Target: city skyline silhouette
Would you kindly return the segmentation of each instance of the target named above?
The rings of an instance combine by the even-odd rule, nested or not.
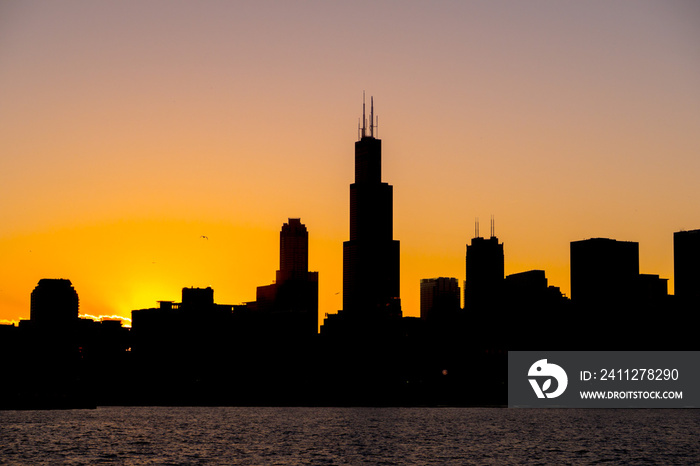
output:
[[[367,120],[365,96],[363,91],[362,116],[358,125],[358,140],[355,144],[355,182],[350,185],[350,240],[343,243],[343,306],[337,310],[321,309],[318,303],[318,272],[311,273],[309,280],[315,283],[316,295],[311,306],[316,309],[317,327],[321,327],[324,317],[344,309],[382,307],[393,307],[398,316],[402,315],[399,276],[399,241],[393,239],[393,186],[382,181],[381,139],[374,137],[378,129],[378,118],[374,114],[374,96],[370,97],[370,112]],[[535,272],[546,274],[545,270],[533,269],[506,275],[504,247],[495,234],[495,217],[491,214],[489,238],[482,237],[479,230],[479,218],[475,220],[475,234],[466,244],[466,278],[462,283],[464,309],[480,309],[502,304],[508,277],[512,283]],[[571,241],[571,253],[573,257],[575,245],[592,243],[629,245],[632,249],[628,263],[634,270],[620,271],[613,266],[612,280],[607,281],[604,301],[608,301],[622,290],[623,297],[641,286],[649,286],[659,290],[658,295],[672,295],[667,284],[680,272],[682,276],[683,297],[694,297],[697,293],[697,230],[683,230],[673,233],[675,266],[673,278],[639,273],[639,243],[599,237]],[[301,227],[306,235],[303,251],[304,262],[298,272],[308,275],[308,233],[305,225],[299,223],[300,219],[290,217],[280,234],[280,268],[277,272],[277,279],[270,285],[257,287],[256,299],[236,304],[272,309],[281,284],[294,274],[284,252],[285,245],[289,240],[284,239],[284,229]],[[122,320],[128,324],[132,320],[122,314],[103,315],[81,314],[83,318],[97,320]],[[431,279],[426,277],[420,279],[421,307],[418,314],[411,312],[409,316],[422,316],[422,283]],[[606,262],[603,258],[612,252],[602,248],[597,262]],[[551,286],[563,300],[571,299],[560,293],[561,286]],[[379,282],[384,282],[385,291],[371,289]],[[68,280],[43,277],[40,281],[59,282]],[[0,321],[5,325],[16,325],[23,315],[17,320]],[[588,271],[594,286],[598,286],[592,268]],[[209,235],[199,235],[197,239],[209,242]],[[639,286],[636,281],[639,275],[647,280]],[[358,245],[368,250],[358,254]],[[571,289],[577,279],[571,278]],[[291,250],[300,246],[287,246]]]
[[[684,2],[644,5],[477,3],[430,4],[410,1],[403,9],[381,2],[370,9],[346,5],[229,4],[173,5],[157,1],[144,5],[102,3],[86,9],[72,2],[61,6],[30,1],[2,6],[0,96],[0,322],[18,322],[28,316],[30,292],[42,278],[67,278],[80,292],[82,315],[129,317],[129,312],[162,300],[178,301],[181,287],[213,287],[222,303],[254,302],[258,286],[270,284],[279,259],[275,251],[281,224],[289,218],[301,218],[310,232],[309,270],[319,271],[319,320],[343,308],[342,243],[348,240],[348,185],[353,182],[353,152],[361,90],[374,94],[382,148],[382,179],[393,185],[394,237],[401,242],[400,283],[402,314],[417,317],[420,313],[420,279],[450,276],[465,281],[464,247],[471,239],[476,216],[486,232],[489,215],[495,215],[498,240],[504,244],[505,275],[544,269],[548,283],[570,296],[569,243],[594,237],[639,242],[640,273],[668,278],[668,292],[675,293],[672,233],[696,228],[700,143],[697,139],[700,69],[692,44],[698,43],[697,6]]]
[[[399,240],[393,240],[393,186],[382,181],[381,140],[375,137],[379,120],[374,113],[374,96],[370,97],[369,120],[367,116],[365,96],[363,91],[362,116],[358,124],[358,140],[355,144],[355,180],[350,186],[350,239],[343,244],[343,308],[335,311],[348,310],[352,313],[361,313],[373,308],[392,309],[397,316],[401,317],[400,270]],[[588,305],[597,301],[586,298],[584,288],[589,288],[600,294],[598,301],[607,302],[636,294],[639,288],[654,288],[659,296],[670,296],[667,277],[639,273],[639,243],[598,237],[573,241],[571,245],[572,269],[583,270],[579,264],[584,258],[591,262],[584,273],[572,273],[571,288],[576,289],[577,301]],[[308,231],[298,218],[290,218],[280,233],[280,268],[272,285],[258,286],[256,300],[237,303],[263,309],[288,308],[299,306],[298,302],[308,302],[302,306],[315,311],[317,327],[322,325],[321,313],[326,316],[335,312],[318,308],[318,272],[308,273]],[[478,217],[475,222],[475,235],[466,246],[466,278],[463,283],[464,310],[501,306],[509,277],[511,283],[534,272],[542,272],[542,279],[546,284],[545,271],[532,270],[506,275],[504,246],[495,235],[495,219],[492,214],[490,222],[490,235],[488,239],[480,235]],[[681,274],[682,298],[693,299],[697,292],[697,230],[674,232],[675,274]],[[285,281],[301,280],[316,284],[303,293],[313,293],[314,298],[304,298],[296,292],[285,292]],[[602,285],[596,275],[601,263],[608,271],[608,277]],[[423,316],[423,282],[429,281],[427,277],[421,279],[421,308],[419,316]],[[102,318],[127,320],[114,315],[98,317],[82,314],[98,321]],[[585,253],[573,253],[590,244],[598,244]],[[557,287],[549,286],[563,299],[568,299]],[[199,239],[209,242],[208,235],[200,235]],[[49,283],[61,280],[41,278]],[[621,253],[623,245],[628,252]]]
[[[457,1],[288,2],[23,0],[0,2],[0,418],[4,437],[0,462],[18,463],[407,464],[699,463],[696,312],[700,311],[700,54],[700,2],[694,0],[585,2]]]
[[[572,299],[565,297],[558,287],[549,285],[544,269],[505,275],[504,243],[499,242],[492,217],[489,239],[480,237],[478,221],[465,255],[464,307],[460,308],[460,289],[456,278],[421,279],[421,317],[404,316],[401,309],[399,242],[393,238],[392,185],[381,181],[381,140],[374,137],[374,105],[371,97],[370,125],[367,133],[365,106],[355,151],[355,180],[350,186],[350,240],[343,242],[343,310],[325,315],[318,334],[319,284],[324,272],[309,272],[309,231],[300,218],[289,218],[279,230],[279,266],[274,284],[257,286],[256,301],[226,305],[215,300],[213,287],[184,287],[179,301],[159,300],[157,307],[131,310],[131,328],[114,319],[93,320],[79,317],[80,298],[70,279],[42,278],[31,293],[30,318],[15,325],[0,325],[0,351],[15,363],[5,372],[7,381],[0,391],[0,409],[90,408],[100,405],[126,405],[453,406],[506,405],[508,351],[541,349],[544,341],[551,350],[692,350],[695,338],[686,322],[700,306],[697,292],[700,263],[700,230],[674,233],[677,280],[684,285],[679,296],[668,295],[667,278],[639,272],[639,243],[605,238],[593,238],[570,242]],[[674,336],[674,340],[652,337],[657,332]],[[474,383],[475,368],[480,373],[478,385]]]

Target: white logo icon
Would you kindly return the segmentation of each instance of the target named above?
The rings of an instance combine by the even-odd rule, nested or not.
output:
[[[568,378],[566,373],[559,365],[548,363],[546,359],[542,359],[535,362],[530,368],[528,372],[528,377],[546,378],[541,387],[536,378],[532,378],[528,379],[538,398],[555,398],[561,395],[566,389],[568,382]],[[551,392],[547,392],[551,387],[552,377],[556,380],[557,384],[555,390]]]

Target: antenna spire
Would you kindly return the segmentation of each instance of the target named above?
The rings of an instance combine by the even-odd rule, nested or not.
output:
[[[478,217],[476,217],[475,222],[475,238],[479,238],[479,221]]]
[[[373,96],[370,97],[370,107],[369,124],[369,128],[368,127],[368,122],[366,112],[366,95],[364,90],[363,92],[363,105],[362,116],[361,123],[358,119],[358,138],[361,139],[366,137],[375,138],[378,128],[378,116],[375,121]],[[369,129],[369,135],[368,134],[368,129]]]
[[[495,219],[494,215],[491,215],[491,236],[492,238],[495,237]]]
[[[374,138],[374,121],[373,102],[373,96],[371,96],[371,101],[370,120],[370,137]]]
[[[363,107],[362,124],[362,128],[361,135],[363,139],[366,135],[366,122],[365,103],[365,91],[363,91]]]

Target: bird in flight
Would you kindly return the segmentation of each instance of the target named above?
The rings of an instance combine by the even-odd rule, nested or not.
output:
[[[199,237],[207,240],[210,238],[206,237],[208,236],[202,235]]]

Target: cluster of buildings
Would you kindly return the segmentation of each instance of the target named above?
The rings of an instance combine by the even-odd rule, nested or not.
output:
[[[544,270],[532,270],[504,276],[504,246],[493,233],[493,228],[490,238],[475,237],[467,247],[464,289],[464,307],[460,307],[460,287],[456,278],[444,277],[421,280],[421,301],[420,316],[427,324],[440,329],[460,325],[464,329],[480,329],[472,337],[480,346],[514,350],[534,349],[533,338],[545,337],[549,347],[560,349],[691,349],[692,336],[685,324],[700,310],[700,230],[675,232],[673,236],[675,295],[668,293],[668,279],[656,275],[639,273],[639,243],[605,238],[594,238],[570,242],[571,298],[564,296],[558,287],[549,286]],[[544,325],[557,330],[547,335],[543,330]],[[645,338],[654,333],[665,336],[661,338]],[[670,338],[673,347],[667,346]]]
[[[499,401],[505,394],[505,355],[507,350],[544,349],[686,349],[691,340],[681,324],[700,309],[700,230],[674,232],[675,296],[668,295],[667,279],[639,272],[639,243],[597,238],[571,242],[571,298],[565,297],[557,287],[550,286],[542,269],[504,276],[504,246],[495,235],[493,218],[490,237],[480,237],[478,229],[466,249],[466,276],[463,302],[457,277],[428,278],[420,281],[420,318],[402,317],[400,294],[400,242],[393,238],[393,186],[381,180],[381,140],[375,137],[373,103],[367,125],[364,106],[355,149],[355,180],[350,186],[350,239],[343,243],[343,310],[326,316],[318,333],[318,272],[308,271],[308,231],[299,218],[290,218],[280,231],[280,264],[274,283],[258,287],[255,302],[238,305],[216,304],[212,288],[183,288],[181,302],[160,301],[157,307],[132,311],[132,328],[124,328],[118,320],[96,322],[78,317],[79,296],[68,279],[42,279],[32,293],[30,319],[16,326],[0,326],[0,351],[17,355],[14,381],[2,388],[0,399],[21,399],[29,405],[43,399],[71,404],[75,393],[84,393],[84,383],[93,384],[99,403],[319,404],[466,403]],[[644,336],[663,329],[676,331],[675,347],[670,348]],[[470,382],[475,366],[492,374],[490,382],[477,388]]]
[[[549,286],[543,270],[533,270],[504,276],[504,246],[494,234],[488,239],[477,236],[467,245],[464,308],[460,307],[460,289],[457,278],[444,277],[421,280],[421,294],[420,315],[423,320],[443,319],[462,310],[486,313],[502,306],[505,301],[511,304],[530,302],[537,296],[540,304],[546,301],[564,306],[574,305],[592,310],[629,306],[654,304],[659,310],[677,306],[684,306],[695,310],[700,299],[700,268],[697,261],[700,257],[700,230],[674,232],[674,275],[676,282],[675,295],[668,294],[668,279],[656,275],[640,273],[639,260],[639,243],[602,238],[593,238],[570,243],[571,299],[566,298],[557,287]]]

